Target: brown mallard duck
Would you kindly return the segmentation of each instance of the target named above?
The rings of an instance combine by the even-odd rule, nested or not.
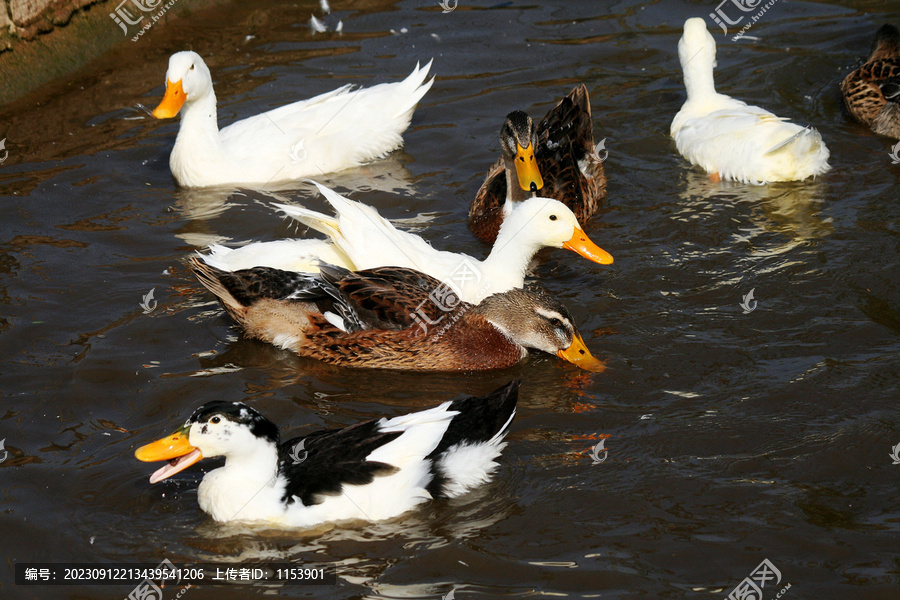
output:
[[[606,176],[599,153],[603,144],[594,144],[589,97],[586,87],[582,84],[575,88],[552,109],[536,127],[529,116],[521,111],[514,111],[506,117],[500,132],[501,158],[492,166],[469,208],[469,227],[480,240],[491,244],[495,241],[500,225],[516,203],[537,194],[558,200],[571,208],[582,227],[596,211],[606,196]]]
[[[878,134],[900,140],[900,32],[893,25],[885,24],[877,32],[868,58],[865,64],[848,75],[840,85],[845,105],[852,116]]]
[[[490,296],[475,306],[460,300],[445,283],[410,268],[384,267],[353,272],[341,268],[323,265],[319,274],[307,274],[262,267],[232,272],[220,270],[194,258],[191,265],[200,282],[217,297],[224,308],[242,327],[247,335],[323,362],[351,367],[430,371],[484,370],[510,367],[526,356],[528,347],[552,353],[588,371],[602,371],[606,366],[591,355],[575,326],[568,310],[558,301],[539,291],[516,289]]]

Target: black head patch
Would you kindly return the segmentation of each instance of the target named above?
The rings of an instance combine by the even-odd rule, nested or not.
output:
[[[501,139],[503,144],[507,146],[510,150],[515,151],[515,143],[525,148],[533,141],[533,124],[531,119],[524,111],[514,111],[508,114],[501,129]]]
[[[216,416],[249,427],[253,435],[271,441],[277,445],[279,441],[279,434],[277,426],[256,410],[248,405],[238,402],[213,401],[203,405],[197,409],[185,423],[185,427],[189,427],[194,423],[208,424]]]

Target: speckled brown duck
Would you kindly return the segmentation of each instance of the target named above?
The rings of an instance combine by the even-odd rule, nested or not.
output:
[[[429,371],[453,371],[497,369],[513,366],[525,357],[529,348],[555,354],[588,371],[604,370],[604,364],[591,355],[575,326],[571,314],[561,303],[546,294],[532,290],[516,289],[490,296],[476,306],[458,300],[444,283],[410,268],[385,267],[354,272],[325,265],[320,273],[312,275],[262,267],[232,272],[222,271],[194,258],[191,265],[200,282],[217,297],[227,312],[241,325],[247,335],[293,351],[299,355],[349,367]]]
[[[487,243],[493,243],[502,222],[517,202],[524,200],[535,194],[559,200],[572,210],[582,227],[596,211],[606,196],[606,178],[600,153],[602,146],[594,144],[589,97],[586,87],[582,84],[575,88],[552,109],[536,127],[529,116],[521,111],[514,111],[506,117],[500,132],[501,157],[490,169],[469,210],[469,227],[478,238]]]
[[[866,63],[848,75],[840,85],[845,105],[852,116],[878,134],[900,140],[900,32],[893,25],[885,24],[878,31],[873,42],[872,49]]]

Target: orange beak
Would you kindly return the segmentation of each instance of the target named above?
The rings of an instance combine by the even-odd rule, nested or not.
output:
[[[167,478],[189,467],[203,458],[201,451],[190,444],[188,439],[187,428],[183,428],[166,437],[138,448],[135,452],[135,457],[139,460],[147,462],[169,460],[169,463],[152,474],[150,478],[151,484]]]
[[[533,144],[530,142],[527,148],[523,148],[517,144],[517,149],[515,161],[516,170],[520,187],[526,191],[537,191],[544,187],[543,181],[535,160]]]
[[[177,115],[186,100],[186,96],[182,86],[182,80],[179,79],[176,83],[167,80],[166,91],[163,99],[152,113],[153,116],[158,119],[171,118]]]
[[[571,250],[588,259],[594,262],[602,264],[613,264],[613,258],[610,254],[595,244],[580,227],[575,227],[572,238],[563,244],[564,248]]]
[[[576,332],[570,345],[567,349],[558,351],[557,355],[561,358],[568,361],[585,370],[593,372],[599,372],[604,371],[606,367],[604,363],[592,356],[585,344],[581,336]]]

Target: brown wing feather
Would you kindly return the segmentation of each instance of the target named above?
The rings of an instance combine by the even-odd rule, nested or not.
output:
[[[469,227],[478,239],[490,244],[494,243],[503,219],[502,208],[506,201],[506,177],[502,159],[499,160],[492,166],[469,208]]]
[[[535,156],[545,184],[541,194],[559,200],[572,209],[581,224],[585,225],[589,218],[597,211],[606,195],[606,177],[602,162],[595,152],[589,97],[586,87],[582,84],[577,86],[551,110],[547,114],[537,127],[538,145]],[[587,177],[581,170],[579,163],[586,165]]]
[[[900,59],[889,59],[871,62],[864,65],[846,77],[842,83],[841,88],[847,108],[853,116],[865,124],[871,125],[879,111],[884,107],[887,101],[880,87],[889,80],[900,79]]]
[[[866,63],[848,75],[841,83],[841,90],[845,106],[852,117],[869,127],[876,133],[900,139],[900,79],[900,38],[896,29],[889,25],[885,25],[877,32],[873,49]]]
[[[398,330],[416,326],[424,319],[434,320],[440,317],[444,308],[460,305],[460,300],[445,284],[433,277],[412,269],[396,267],[380,267],[345,274],[342,278],[334,282],[346,302],[370,328]]]

